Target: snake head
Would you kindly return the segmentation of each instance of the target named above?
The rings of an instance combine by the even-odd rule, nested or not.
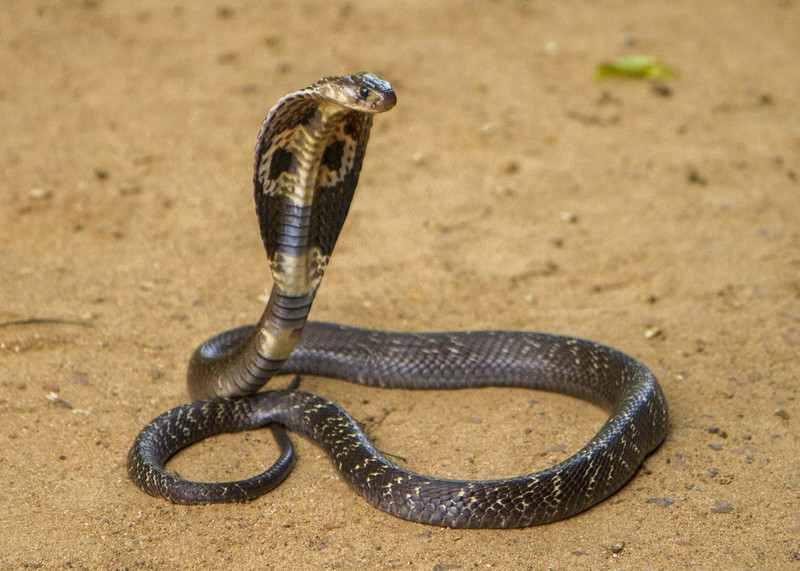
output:
[[[324,78],[312,86],[320,97],[356,111],[372,114],[384,112],[393,108],[397,101],[396,94],[388,82],[371,73],[362,72],[348,76],[335,76]]]

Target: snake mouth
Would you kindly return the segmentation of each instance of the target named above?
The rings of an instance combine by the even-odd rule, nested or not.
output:
[[[379,113],[387,111],[393,108],[397,102],[397,97],[390,85],[387,90],[380,93],[371,104],[371,108],[375,113]]]

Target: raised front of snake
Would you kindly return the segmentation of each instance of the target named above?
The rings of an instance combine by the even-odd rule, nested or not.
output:
[[[140,431],[128,455],[128,474],[143,491],[182,504],[246,501],[276,487],[290,471],[295,453],[283,427],[308,437],[323,447],[352,488],[375,506],[395,516],[422,523],[463,528],[512,528],[548,523],[579,513],[613,494],[633,476],[645,457],[665,439],[668,408],[658,382],[643,364],[620,351],[585,340],[549,334],[515,331],[475,331],[428,333],[404,333],[361,329],[305,320],[348,211],[360,173],[374,114],[390,110],[397,103],[394,91],[387,82],[368,72],[349,76],[328,77],[281,99],[264,120],[255,151],[254,190],[259,226],[274,280],[269,299],[259,323],[226,331],[204,342],[191,356],[188,373],[189,392],[196,401],[165,412]],[[597,403],[610,411],[610,416],[589,443],[567,459],[545,470],[513,478],[481,481],[436,479],[403,469],[383,457],[349,414],[331,401],[296,389],[257,391],[276,374],[304,374],[337,378],[372,386],[424,389],[451,389],[488,386],[521,387],[559,392]],[[237,482],[203,483],[184,480],[164,470],[167,460],[177,451],[214,434],[255,429],[269,424],[282,450],[278,461],[263,474]]]

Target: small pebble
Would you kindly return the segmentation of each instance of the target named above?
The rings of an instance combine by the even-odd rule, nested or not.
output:
[[[672,95],[673,92],[671,87],[664,82],[656,80],[651,85],[652,92],[657,95],[664,97],[668,97]]]
[[[788,412],[784,409],[780,408],[774,411],[774,415],[783,420],[789,420],[790,417]]]
[[[58,394],[53,392],[51,392],[46,395],[46,397],[51,403],[60,408],[73,409],[73,406],[69,403],[60,398]]]
[[[277,46],[281,43],[281,39],[280,35],[276,34],[272,34],[263,38],[263,43],[265,46],[273,48]]]
[[[662,330],[658,327],[653,327],[649,328],[645,331],[644,336],[647,339],[652,339],[658,337],[662,334]]]
[[[692,184],[696,184],[704,187],[707,183],[707,179],[701,175],[697,169],[691,168],[687,175],[687,181]]]
[[[708,428],[708,432],[712,434],[716,434],[722,438],[724,439],[728,437],[728,435],[726,431],[719,428],[719,427],[715,426],[711,426]]]
[[[771,105],[774,101],[774,97],[770,94],[766,93],[761,95],[760,95],[758,99],[758,103],[761,105]]]
[[[228,19],[234,16],[234,9],[229,6],[219,6],[216,11],[216,14],[219,19]]]
[[[38,200],[49,198],[52,196],[52,193],[43,189],[39,188],[34,188],[29,191],[29,197],[33,199]]]
[[[509,159],[502,162],[500,167],[502,172],[506,174],[512,174],[518,171],[520,167],[519,162],[513,159]]]
[[[710,510],[711,513],[720,514],[724,514],[731,513],[734,509],[732,505],[726,501],[722,500],[717,500],[714,506]]]
[[[670,498],[649,498],[644,503],[655,504],[660,507],[665,508],[673,504],[674,504],[674,499]]]
[[[424,165],[427,161],[427,156],[423,153],[418,151],[414,153],[411,157],[411,162],[415,165],[420,166]]]

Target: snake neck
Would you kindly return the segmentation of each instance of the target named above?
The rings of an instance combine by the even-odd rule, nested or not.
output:
[[[256,145],[253,182],[257,216],[273,280],[269,301],[257,325],[213,338],[199,347],[190,361],[188,376],[190,392],[194,398],[247,395],[255,392],[277,373],[300,339],[309,311],[350,206],[358,180],[374,114],[391,109],[397,101],[390,85],[373,75],[363,73],[351,76],[326,78],[309,87],[282,98],[265,119]]]
[[[276,185],[263,189],[264,197],[278,203],[271,206],[280,212],[276,217],[259,217],[262,233],[274,235],[274,241],[267,250],[273,284],[268,303],[258,325],[255,345],[261,358],[267,361],[281,363],[287,359],[298,342],[330,256],[330,251],[324,251],[311,228],[315,202],[326,177],[325,155],[335,128],[348,110],[334,104],[320,104],[305,124],[296,126],[289,144],[273,148],[270,163],[287,160],[286,153],[291,155],[288,168],[274,178]],[[350,206],[348,201],[339,207],[346,209]],[[331,237],[334,242],[339,235]]]
[[[305,124],[298,125],[293,131],[291,139],[280,146],[274,145],[265,151],[270,156],[261,158],[260,164],[269,163],[269,170],[266,174],[268,184],[260,184],[261,192],[256,191],[256,200],[261,230],[274,283],[272,298],[277,294],[294,297],[314,295],[319,286],[331,252],[323,252],[321,244],[316,241],[311,227],[316,197],[325,176],[323,161],[330,137],[339,120],[346,114],[347,110],[330,104],[319,106]],[[349,208],[349,201],[341,207]],[[338,234],[331,239],[336,240]]]
[[[344,178],[333,168],[339,147],[342,155],[339,160],[344,161],[345,142],[339,143],[349,129],[342,124],[343,118],[354,113],[337,105],[321,103],[311,107],[304,122],[289,129],[290,137],[269,131],[273,123],[269,116],[259,137],[254,178],[256,209],[273,281],[268,302],[259,321],[246,337],[196,351],[190,363],[188,377],[192,398],[228,397],[252,394],[277,374],[298,343],[342,224],[319,223],[330,218],[330,212],[347,214],[353,191],[337,192]],[[358,116],[349,121],[365,121]],[[348,148],[354,152],[356,148],[352,143]]]

